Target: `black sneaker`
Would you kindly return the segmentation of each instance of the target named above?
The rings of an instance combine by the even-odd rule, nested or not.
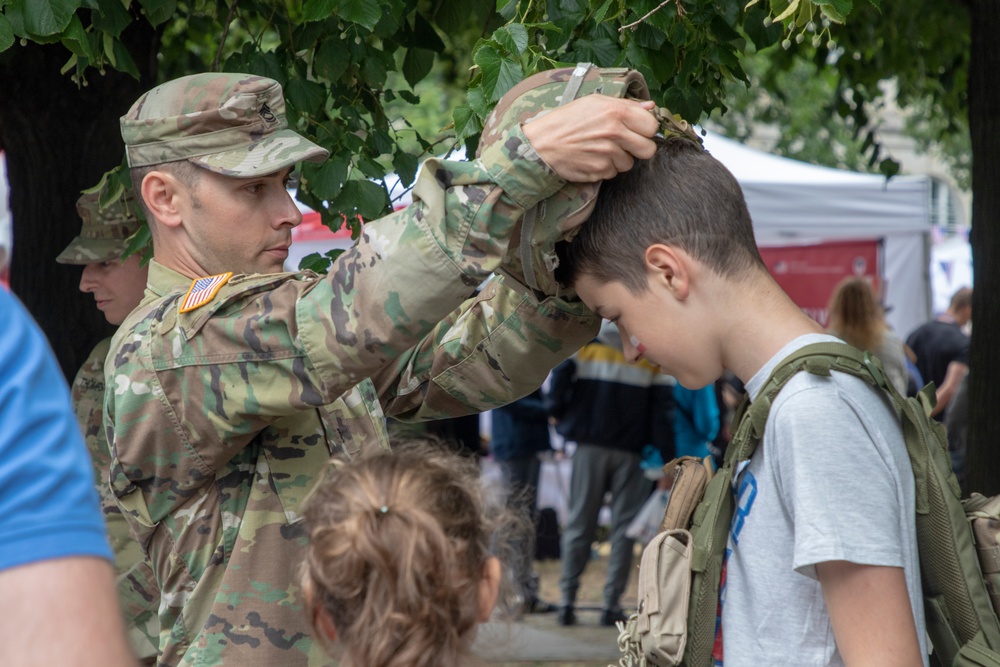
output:
[[[629,616],[619,609],[603,609],[600,618],[600,625],[605,626],[615,626],[617,622],[627,622]]]
[[[555,605],[537,597],[532,597],[524,606],[524,613],[529,614],[541,614],[552,613],[560,609]]]
[[[559,611],[557,619],[559,624],[563,626],[572,626],[576,624],[576,619],[574,607],[570,606],[564,606],[559,609]]]

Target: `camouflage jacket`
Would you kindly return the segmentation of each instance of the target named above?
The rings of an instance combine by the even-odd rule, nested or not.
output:
[[[114,554],[118,577],[119,599],[122,605],[132,648],[140,659],[157,655],[158,637],[158,625],[157,614],[159,595],[140,546],[130,532],[129,527],[108,484],[111,458],[102,422],[105,384],[104,367],[112,338],[107,338],[98,343],[78,372],[71,387],[72,402],[93,464],[96,487],[100,497],[106,532]]]
[[[419,176],[413,206],[367,225],[358,244],[338,258],[327,277],[309,273],[234,276],[208,304],[181,314],[177,303],[192,281],[154,262],[150,267],[148,296],[116,333],[107,370],[106,425],[112,445],[112,490],[151,562],[161,593],[161,665],[316,665],[333,663],[310,637],[297,574],[304,541],[298,510],[331,453],[386,446],[385,414],[404,420],[432,419],[493,408],[540,386],[548,370],[594,336],[599,320],[581,304],[536,297],[495,277],[471,300],[468,294],[498,267],[526,207],[552,194],[561,184],[517,130],[477,163],[426,162]]]

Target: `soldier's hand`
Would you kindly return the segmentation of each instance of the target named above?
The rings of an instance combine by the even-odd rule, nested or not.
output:
[[[605,180],[631,168],[635,158],[650,159],[655,151],[655,145],[651,138],[659,128],[659,123],[651,112],[655,102],[614,98],[594,93],[575,100],[525,124],[522,129],[535,151],[560,177],[568,181],[581,183]]]

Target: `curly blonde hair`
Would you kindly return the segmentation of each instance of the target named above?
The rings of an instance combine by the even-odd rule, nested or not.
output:
[[[887,327],[882,308],[870,283],[865,278],[849,277],[837,284],[828,306],[828,330],[858,349],[876,352],[882,343]]]
[[[479,590],[497,524],[485,505],[476,462],[427,443],[414,443],[350,462],[335,461],[306,504],[304,512],[310,540],[302,573],[303,587],[311,598],[314,623],[317,606],[326,611],[336,630],[342,663],[370,667],[424,667],[469,664],[469,646],[479,617]]]

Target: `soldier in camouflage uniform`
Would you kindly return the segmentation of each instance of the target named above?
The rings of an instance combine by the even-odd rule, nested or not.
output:
[[[644,104],[589,95],[522,127],[516,122],[472,164],[427,160],[415,185],[413,206],[366,226],[359,242],[336,261],[328,275],[279,272],[299,214],[284,187],[292,167],[301,160],[324,160],[328,152],[287,128],[281,86],[266,78],[237,74],[200,74],[172,81],[144,94],[121,121],[135,188],[146,208],[155,247],[146,297],[115,335],[107,368],[105,417],[112,457],[111,488],[151,562],[161,591],[160,665],[322,665],[330,661],[310,636],[296,573],[305,541],[298,508],[331,454],[386,446],[385,415],[406,420],[441,418],[495,407],[537,388],[550,368],[594,336],[599,320],[578,301],[555,297],[554,283],[542,281],[535,290],[513,284],[523,261],[513,257],[524,211],[558,192],[566,179],[594,181],[631,166],[633,156],[651,155],[656,123]],[[472,288],[503,267],[509,275],[491,279],[474,299],[465,300]],[[537,233],[561,234],[554,225],[541,224]]]
[[[98,342],[77,374],[71,387],[73,405],[90,454],[106,529],[118,572],[118,590],[132,647],[138,658],[145,660],[154,659],[158,651],[158,593],[150,566],[145,560],[140,546],[132,536],[108,483],[111,459],[103,425],[103,412],[105,381],[104,367],[111,341],[110,337]],[[79,290],[93,295],[99,308],[109,323],[118,327],[143,298],[148,269],[141,265],[139,254],[122,259],[127,239],[140,228],[141,222],[136,216],[136,203],[129,195],[103,208],[99,206],[100,191],[82,195],[77,202],[77,210],[82,220],[81,232],[56,259],[58,263],[83,266]]]

